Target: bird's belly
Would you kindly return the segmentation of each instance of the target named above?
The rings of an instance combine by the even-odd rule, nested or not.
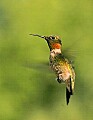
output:
[[[60,80],[65,81],[69,79],[70,77],[70,73],[68,72],[64,72],[60,74],[58,74],[58,76]]]
[[[61,82],[64,82],[70,78],[71,74],[67,66],[54,65],[52,66],[51,66],[53,70],[56,74],[57,75],[57,79]]]

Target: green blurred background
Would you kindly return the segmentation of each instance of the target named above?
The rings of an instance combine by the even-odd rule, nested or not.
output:
[[[93,25],[93,0],[48,0],[0,0],[0,120],[62,120],[60,119],[67,120],[92,120],[93,118],[93,57]],[[29,33],[34,33],[42,35],[59,35],[62,39],[64,49],[69,48],[73,51],[76,51],[75,63],[76,77],[75,91],[74,95],[70,98],[70,103],[67,107],[65,99],[65,86],[58,84],[55,80],[55,75],[50,69],[48,65],[49,50],[46,42],[42,39],[35,37],[29,35]]]

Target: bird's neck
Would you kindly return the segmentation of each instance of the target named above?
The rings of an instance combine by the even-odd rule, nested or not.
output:
[[[50,52],[50,56],[53,57],[54,57],[59,54],[61,54],[61,49],[52,49]]]

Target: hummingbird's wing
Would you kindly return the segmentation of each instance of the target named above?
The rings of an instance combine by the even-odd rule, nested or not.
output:
[[[65,57],[69,59],[69,61],[74,61],[77,55],[77,51],[73,50],[70,49],[70,48],[66,48],[62,50],[64,51],[62,52]]]
[[[75,41],[68,46],[64,48],[64,47],[63,45],[62,52],[66,58],[68,58],[71,62],[74,61],[75,61],[76,57],[79,55],[81,50],[80,49],[78,50],[77,46],[76,46],[78,41],[79,40]]]

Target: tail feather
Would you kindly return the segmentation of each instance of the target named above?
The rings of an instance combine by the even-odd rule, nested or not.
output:
[[[66,87],[66,101],[68,106],[69,100],[71,95],[73,95],[71,91],[70,93],[69,91]]]
[[[70,92],[66,86],[66,99],[67,105],[68,105],[70,98],[71,95],[73,95],[72,87],[71,80],[70,78]]]

